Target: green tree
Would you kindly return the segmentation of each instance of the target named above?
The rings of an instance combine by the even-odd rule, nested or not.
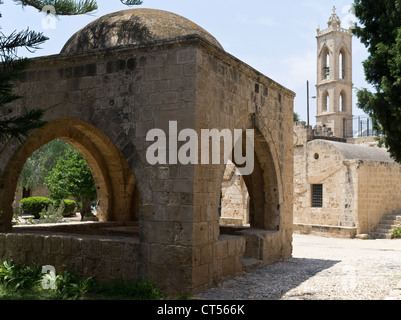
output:
[[[61,157],[65,157],[68,151],[73,149],[72,146],[60,139],[56,139],[36,150],[27,160],[23,168],[18,181],[18,189],[24,188],[33,191],[45,187],[45,176],[54,168]]]
[[[299,114],[295,112],[294,113],[293,120],[294,122],[298,122],[301,121],[301,118]]]
[[[3,111],[3,117],[0,121],[0,142],[5,143],[10,139],[15,138],[21,141],[25,139],[32,131],[43,126],[46,122],[42,120],[43,114],[43,110],[31,110],[19,116],[12,116],[12,108],[11,103],[20,98],[20,96],[14,94],[13,89],[16,82],[29,65],[32,60],[18,57],[17,52],[19,48],[25,48],[29,51],[35,50],[48,39],[42,34],[28,29],[20,32],[15,31],[10,35],[6,35],[0,31],[0,107]],[[41,11],[46,6],[53,6],[56,15],[76,15],[89,13],[98,9],[96,0],[12,0],[17,4],[23,6],[30,6]],[[124,4],[129,6],[142,4],[142,0],[119,0]],[[5,3],[0,0],[0,5]],[[4,110],[7,104],[8,109]]]
[[[365,88],[357,91],[358,103],[358,107],[362,109],[373,118],[375,125],[375,129],[383,133],[382,141],[389,150],[390,154],[397,162],[401,163],[401,42],[401,0],[355,0],[354,4],[355,14],[361,25],[357,24],[354,33],[368,49],[369,57],[363,63],[365,73],[367,82],[373,86],[376,92],[372,92]]]
[[[92,200],[96,199],[96,188],[92,174],[90,169],[83,157],[74,149],[68,149],[66,154],[64,157],[60,157],[56,165],[48,174],[45,178],[45,183],[50,192],[52,198],[58,200],[64,199],[70,196],[76,197],[79,201],[82,201],[82,206],[81,215],[83,216],[91,213],[91,204]]]

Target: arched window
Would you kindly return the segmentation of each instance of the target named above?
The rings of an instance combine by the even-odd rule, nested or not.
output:
[[[329,79],[330,77],[330,56],[328,51],[326,48],[324,55],[323,73],[323,79]]]
[[[321,73],[321,80],[329,79],[330,77],[330,56],[329,51],[327,47],[325,47],[322,52],[321,55],[321,68],[322,66]]]
[[[341,49],[339,56],[339,79],[345,79],[346,74],[346,62],[345,53],[344,49]]]
[[[326,58],[325,75],[326,79],[329,79],[330,77],[330,57],[329,53],[326,54]]]

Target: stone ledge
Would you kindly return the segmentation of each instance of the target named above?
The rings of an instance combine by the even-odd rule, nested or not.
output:
[[[350,238],[354,238],[358,233],[357,228],[349,227],[333,226],[325,225],[303,224],[299,223],[294,223],[294,233],[310,235],[314,235],[327,237]]]

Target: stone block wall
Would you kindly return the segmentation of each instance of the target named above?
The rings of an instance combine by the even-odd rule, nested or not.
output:
[[[57,275],[64,270],[70,271],[74,270],[84,277],[95,277],[97,281],[117,280],[121,279],[126,280],[133,280],[138,279],[137,274],[141,272],[144,277],[146,275],[140,271],[143,267],[141,256],[147,254],[146,249],[139,242],[137,238],[121,238],[89,235],[48,234],[32,233],[27,232],[25,233],[0,233],[0,257],[1,261],[11,260],[17,263],[42,266],[49,265],[55,267]]]
[[[401,180],[400,166],[385,155],[385,151],[377,148],[372,139],[357,139],[352,141],[353,143],[335,145],[331,141],[299,139],[306,136],[306,127],[301,124],[296,124],[295,129],[298,142],[295,149],[294,162],[294,230],[300,233],[351,238],[358,234],[365,234],[373,231],[384,215],[401,213],[400,189],[399,185]],[[313,208],[311,204],[312,197],[311,190],[312,184],[323,184],[323,208]],[[358,157],[364,157],[378,160],[359,160]],[[341,147],[347,150],[349,160],[345,156]]]
[[[358,173],[343,164],[344,159],[341,153],[330,144],[322,140],[316,140],[295,148],[294,163],[295,170],[294,179],[294,227],[297,232],[304,233],[312,233],[322,235],[328,235],[340,237],[353,237],[357,233],[358,219],[357,213],[358,189]],[[323,184],[323,204],[322,208],[316,208],[312,207],[312,184]]]
[[[184,165],[171,163],[169,153],[165,164],[150,165],[146,158],[146,151],[154,143],[145,139],[150,129],[162,129],[169,144],[175,133],[170,131],[170,122],[177,122],[177,132],[190,127],[200,135],[201,129],[257,129],[256,149],[260,174],[253,182],[264,181],[265,188],[269,193],[259,199],[269,214],[259,217],[259,224],[266,224],[280,241],[271,249],[275,260],[291,257],[293,168],[292,127],[294,94],[235,58],[197,37],[187,37],[182,39],[156,42],[141,46],[131,46],[76,55],[71,54],[37,58],[16,87],[16,93],[23,96],[7,115],[14,116],[33,108],[43,108],[48,125],[36,131],[22,145],[15,140],[0,149],[0,179],[0,232],[11,232],[11,206],[19,173],[26,159],[40,146],[56,138],[64,139],[75,147],[84,157],[93,171],[100,198],[99,214],[102,221],[138,221],[139,233],[138,247],[134,252],[135,259],[125,261],[127,246],[115,238],[112,242],[100,240],[102,248],[116,247],[121,254],[115,257],[107,248],[104,258],[92,263],[98,267],[102,260],[123,259],[112,270],[122,268],[121,262],[132,262],[131,274],[132,278],[147,277],[163,289],[178,292],[195,292],[240,273],[243,267],[241,260],[244,255],[244,237],[221,238],[219,227],[218,205],[225,166],[201,164]],[[71,243],[80,243],[77,253],[70,252],[71,259],[76,259],[75,269],[81,269],[82,259],[90,261],[83,251],[89,241],[93,247],[97,239],[82,237],[69,238]],[[46,263],[36,251],[19,258],[50,264],[55,257]],[[14,239],[18,248],[24,236],[7,233],[2,237]],[[270,258],[263,258],[264,264],[273,262]],[[178,149],[185,143],[180,141],[176,144]],[[112,275],[121,276],[121,270]]]
[[[389,214],[397,214],[401,213],[401,168],[399,164],[386,162],[364,161],[356,161],[350,163],[350,167],[358,172],[358,217],[360,233],[370,233],[380,221],[383,216]]]
[[[238,173],[234,164],[230,162],[225,170],[223,178],[221,194],[220,225],[226,225],[243,226],[249,224],[249,194],[243,177]]]
[[[292,250],[292,240],[293,146],[292,130],[293,118],[293,93],[228,54],[213,50],[201,43],[197,52],[196,125],[197,131],[204,128],[227,129],[248,129],[255,128],[261,134],[255,138],[255,147],[258,160],[266,171],[258,175],[259,180],[264,178],[266,191],[270,188],[279,195],[276,203],[272,194],[265,197],[266,206],[272,206],[274,213],[268,213],[270,209],[264,208],[265,220],[270,215],[276,215],[274,229],[270,231],[279,239],[277,246],[269,247],[270,252],[269,256],[274,258],[261,257],[261,265],[269,264],[274,260],[290,258]],[[199,272],[210,275],[204,278],[194,277],[194,286],[200,288],[207,287],[218,281],[220,277],[216,263],[220,258],[217,247],[223,236],[220,231],[218,209],[225,165],[197,165],[195,169],[194,205],[193,244],[195,252],[207,250],[212,253],[209,260],[195,260],[193,268],[195,275]],[[239,259],[246,258],[246,247],[252,246],[243,234],[236,235],[245,238],[245,246],[238,250]],[[223,159],[223,149],[219,157]],[[257,233],[267,231],[258,229]],[[265,239],[266,247],[269,240]]]

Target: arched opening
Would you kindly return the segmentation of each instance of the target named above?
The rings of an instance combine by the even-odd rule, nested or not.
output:
[[[249,206],[250,198],[246,184],[242,175],[236,166],[230,161],[226,164],[226,169],[224,173],[221,191],[221,198],[219,212],[220,210],[220,225],[233,226],[249,226]]]
[[[339,79],[346,79],[346,57],[344,48],[343,47],[340,51],[339,56]]]
[[[249,175],[247,171],[241,175],[243,166],[238,165],[233,156],[232,163],[228,162],[224,169],[221,186],[221,202],[220,235],[221,239],[227,239],[226,236],[234,241],[240,237],[245,238],[245,246],[242,258],[245,268],[252,268],[267,259],[271,253],[270,241],[270,237],[280,230],[280,187],[275,164],[271,151],[270,146],[263,134],[256,126],[259,122],[258,118],[254,117],[254,121],[255,127],[250,128],[254,130],[253,170]],[[228,221],[224,219],[224,206],[227,206],[225,199],[229,198],[227,187],[236,188],[235,192],[231,192],[231,199],[237,200],[230,203],[231,208],[235,205],[239,212],[242,212],[240,225],[223,223]],[[245,133],[243,133],[242,140],[242,150],[246,150],[246,140]],[[246,154],[248,162],[250,154]],[[232,210],[231,216],[236,213]],[[230,221],[238,221],[239,219]]]
[[[328,112],[330,109],[330,97],[328,91],[324,91],[322,97],[322,112]]]
[[[321,80],[329,79],[330,77],[330,53],[327,47],[325,47],[321,54],[321,63],[322,67],[321,74]]]
[[[138,221],[139,201],[140,197],[136,195],[137,191],[134,176],[123,154],[105,134],[95,127],[84,121],[72,118],[63,118],[52,121],[34,133],[18,146],[6,165],[0,181],[0,206],[3,210],[3,214],[0,219],[1,232],[11,230],[12,210],[12,204],[19,176],[26,161],[37,149],[55,139],[61,139],[73,146],[82,156],[90,167],[96,187],[98,201],[97,216],[100,222],[111,221]]]
[[[14,223],[23,224],[36,224],[96,220],[97,194],[96,187],[90,167],[80,154],[68,143],[60,139],[56,139],[39,148],[26,161],[19,178],[13,204],[14,210]]]
[[[242,226],[258,229],[269,230],[278,230],[280,223],[280,206],[278,184],[275,166],[270,149],[262,133],[256,128],[252,128],[254,132],[254,169],[252,173],[248,175],[241,175],[238,168],[242,167],[236,164],[234,159],[226,165],[222,181],[221,202],[221,217],[224,223],[225,211],[231,211],[230,216],[233,217],[237,213],[237,219],[241,221]],[[242,150],[245,150],[246,139],[244,132],[242,143]]]

